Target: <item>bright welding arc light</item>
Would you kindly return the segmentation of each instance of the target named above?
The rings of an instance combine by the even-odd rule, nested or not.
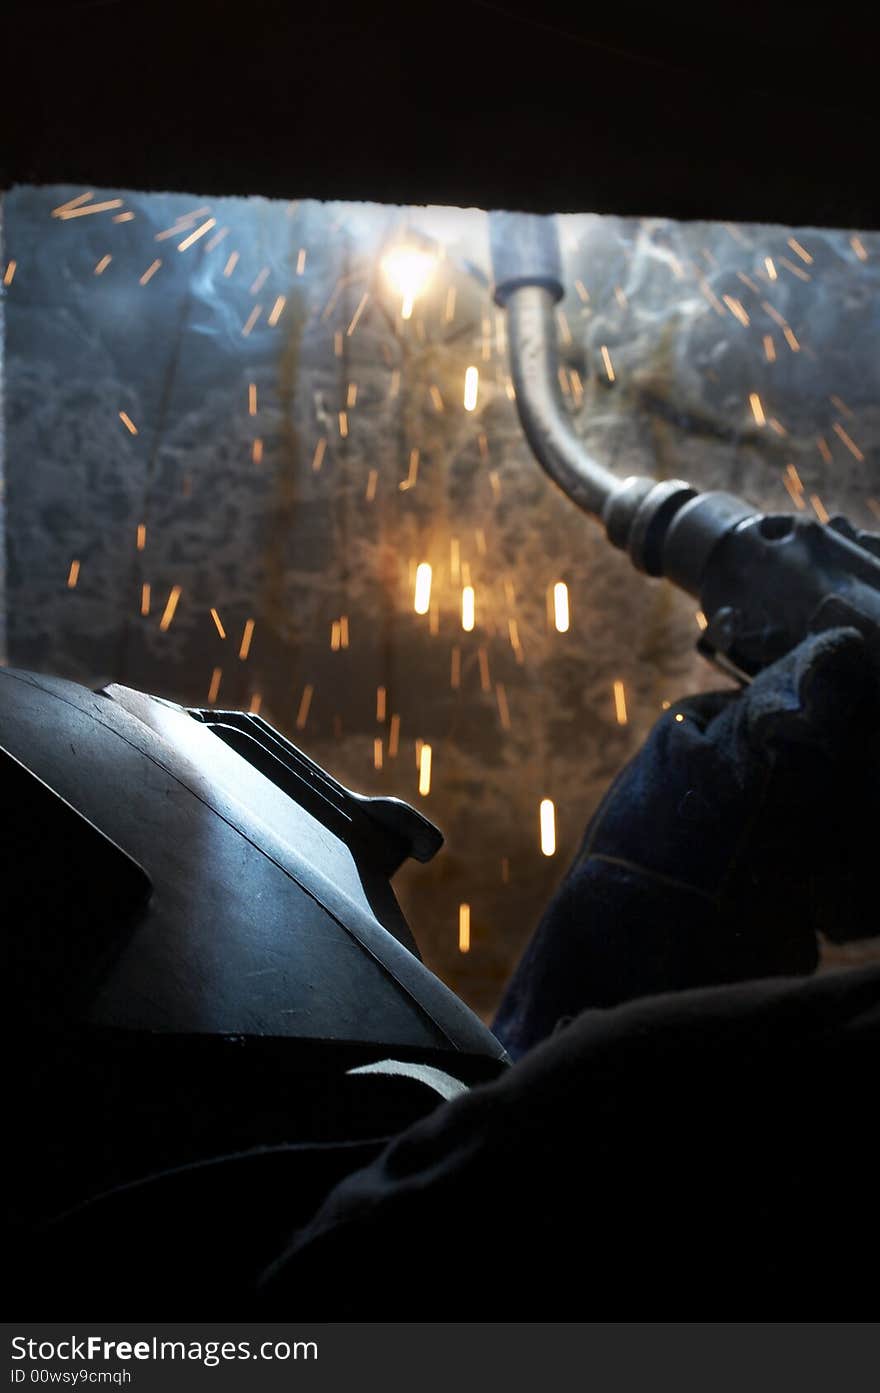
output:
[[[428,613],[430,602],[432,575],[432,566],[428,563],[420,563],[417,568],[416,572],[414,606],[415,613],[421,615]]]
[[[382,260],[382,269],[391,286],[402,299],[401,316],[405,321],[411,317],[415,298],[424,291],[436,264],[436,258],[427,252],[411,246],[402,245],[390,251]]]

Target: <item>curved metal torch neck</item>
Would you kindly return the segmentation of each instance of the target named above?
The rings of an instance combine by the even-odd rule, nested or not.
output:
[[[565,413],[558,381],[558,357],[553,293],[543,286],[527,285],[510,292],[507,303],[511,369],[519,417],[531,449],[550,478],[581,508],[600,518],[606,503],[621,483],[613,474],[590,457],[575,433]]]

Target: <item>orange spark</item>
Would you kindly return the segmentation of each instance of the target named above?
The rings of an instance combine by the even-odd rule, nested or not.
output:
[[[181,585],[174,585],[171,590],[162,616],[160,622],[160,630],[166,632],[173,620],[182,590]]]

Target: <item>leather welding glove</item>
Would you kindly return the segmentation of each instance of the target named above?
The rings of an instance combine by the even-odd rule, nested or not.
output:
[[[878,933],[873,905],[876,810],[877,684],[861,636],[853,629],[838,628],[810,637],[759,675],[742,693],[711,693],[681,700],[657,722],[645,744],[615,780],[587,828],[583,844],[509,983],[493,1028],[515,1058],[587,1007],[610,1007],[635,997],[760,977],[811,972],[818,964],[818,933],[839,939]]]

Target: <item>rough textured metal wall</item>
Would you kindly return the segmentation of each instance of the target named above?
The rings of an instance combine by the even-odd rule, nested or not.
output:
[[[604,789],[669,699],[724,683],[694,655],[695,607],[664,582],[645,581],[547,481],[525,447],[510,394],[503,319],[489,298],[486,215],[473,211],[233,200],[59,188],[18,188],[5,198],[6,254],[17,266],[5,293],[9,662],[97,685],[114,679],[186,703],[254,707],[352,787],[416,801],[446,832],[448,845],[432,865],[402,870],[397,889],[430,966],[486,1014]],[[846,511],[862,527],[880,517],[880,368],[877,355],[880,237],[841,232],[567,216],[560,219],[568,289],[559,317],[566,399],[582,437],[618,474],[647,473],[729,488],[768,508]],[[430,247],[440,260],[409,321],[378,268],[381,254],[401,239]],[[540,799],[556,802],[558,848],[548,859],[538,845]],[[412,586],[420,561],[434,568],[430,613],[415,615]],[[557,633],[548,597],[556,581],[569,586],[571,629]],[[432,745],[431,793],[418,795],[417,742]],[[461,630],[461,587],[475,587],[476,627]],[[476,411],[462,405],[466,367],[481,374]],[[459,905],[471,906],[471,951],[459,951]],[[623,683],[626,722],[614,692]]]

